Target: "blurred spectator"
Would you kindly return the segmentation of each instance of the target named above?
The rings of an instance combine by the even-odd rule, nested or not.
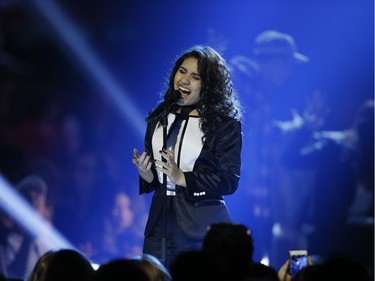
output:
[[[170,271],[173,281],[188,281],[192,280],[199,281],[215,281],[236,280],[233,275],[228,279],[225,270],[220,262],[216,257],[216,256],[206,251],[192,249],[179,252],[172,262],[170,267]]]
[[[288,249],[297,247],[302,248],[306,246],[306,238],[300,233],[301,223],[299,216],[303,207],[300,200],[306,197],[310,188],[310,180],[313,175],[312,171],[291,169],[285,166],[280,160],[290,139],[289,132],[290,125],[297,121],[294,117],[296,113],[304,115],[312,97],[321,95],[311,74],[310,59],[298,51],[295,40],[291,35],[274,30],[265,30],[256,36],[251,54],[249,58],[241,56],[235,57],[231,61],[235,82],[242,99],[246,100],[243,151],[244,159],[242,168],[244,171],[242,181],[246,183],[243,189],[246,193],[243,200],[251,201],[251,208],[249,213],[248,224],[252,226],[253,232],[258,233],[256,242],[257,250],[255,258],[257,260],[267,257],[276,269],[280,266]]]
[[[278,273],[273,267],[269,266],[266,265],[259,262],[255,262],[257,263],[254,263],[248,277],[247,277],[242,281],[280,281],[279,278]]]
[[[47,251],[51,249],[51,245],[49,243],[43,236],[30,233],[21,225],[9,217],[8,223],[9,228],[3,245],[4,253],[4,259],[6,274],[7,278],[24,278],[25,274],[30,271],[40,257]],[[53,214],[51,208],[46,201],[47,195],[47,186],[44,180],[37,175],[29,175],[22,180],[16,187],[21,196],[25,199],[46,222],[51,222]]]
[[[44,271],[42,267],[41,269],[45,273],[40,275],[41,278],[36,280],[41,281],[92,281],[94,277],[95,271],[90,262],[83,254],[76,250],[72,249],[59,249],[52,253],[44,267]],[[39,262],[38,266],[43,266],[43,264]]]
[[[209,228],[204,238],[202,250],[218,259],[223,270],[226,280],[241,280],[249,275],[253,262],[254,247],[252,234],[250,229],[248,229],[244,224],[228,223],[214,223]]]
[[[305,206],[304,220],[309,226],[308,241],[309,252],[313,255],[321,255],[323,258],[335,253],[342,253],[356,255],[373,267],[373,240],[374,234],[373,223],[374,167],[374,100],[369,100],[360,106],[356,114],[353,126],[346,130],[338,131],[316,130],[311,128],[309,120],[303,119],[300,127],[293,132],[294,138],[284,156],[284,163],[290,167],[302,169],[314,169],[315,175],[312,188],[312,196],[303,202]]]
[[[149,254],[143,254],[136,256],[132,259],[139,261],[140,265],[143,267],[150,277],[152,279],[149,281],[171,281],[172,279],[170,274],[168,270],[161,262],[158,258]]]
[[[340,255],[338,256],[331,256],[327,258],[322,262],[321,266],[322,272],[321,270],[322,275],[320,279],[333,280],[359,281],[368,281],[373,280],[373,273],[366,264],[356,258],[351,256]]]
[[[352,147],[354,155],[354,167],[356,174],[356,180],[357,186],[355,199],[352,203],[349,213],[352,219],[361,218],[374,218],[374,137],[374,100],[367,100],[360,106],[352,128],[349,132],[352,132]]]
[[[30,272],[27,273],[25,277],[25,281],[39,281],[43,280],[45,274],[49,264],[56,252],[55,250],[50,250],[46,252],[38,259],[38,260]]]
[[[64,233],[68,239],[70,239],[73,244],[77,246],[82,242],[82,233],[85,233],[92,217],[96,217],[101,211],[101,201],[107,189],[109,184],[106,177],[106,168],[100,155],[90,148],[83,148],[73,156],[68,166],[69,168],[66,175],[61,184],[62,191],[58,202],[55,207],[54,223],[59,230]]]
[[[337,256],[333,255],[328,257],[320,263],[310,265],[302,269],[295,277],[292,281],[316,281],[314,280],[325,281],[337,280],[348,281],[368,281],[373,280],[373,273],[367,265],[353,257],[349,256],[341,255]],[[280,281],[290,281],[290,279],[280,279]]]
[[[104,211],[90,220],[90,224],[85,232],[86,233],[87,241],[80,245],[82,251],[91,259],[98,263],[102,263],[117,258],[130,258],[142,254],[143,237],[142,224],[142,209],[137,210],[136,206],[139,201],[139,196],[133,196],[122,187],[113,185],[109,187],[113,190],[108,190],[107,194],[102,197],[101,207]]]
[[[255,90],[253,81],[259,73],[259,66],[254,60],[249,57],[241,55],[236,55],[228,61],[228,65],[229,65],[234,86],[235,86],[242,98],[246,98],[246,102],[249,98],[251,100],[254,89]],[[247,114],[251,115],[251,109],[250,112],[244,112]],[[248,124],[244,124],[245,126]]]
[[[121,281],[125,280],[130,281],[152,281],[151,277],[147,273],[144,267],[137,260],[127,259],[115,259],[108,262],[101,264],[97,270],[96,269],[95,277],[94,281]]]

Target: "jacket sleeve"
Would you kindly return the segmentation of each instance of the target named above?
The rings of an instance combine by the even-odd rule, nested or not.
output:
[[[222,125],[214,136],[206,140],[201,153],[196,162],[193,171],[184,173],[186,180],[187,188],[181,188],[187,193],[187,197],[193,200],[216,199],[220,199],[224,195],[232,194],[237,190],[240,177],[241,160],[242,138],[241,123],[236,120],[231,120]]]

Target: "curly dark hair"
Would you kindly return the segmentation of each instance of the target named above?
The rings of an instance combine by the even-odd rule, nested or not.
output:
[[[200,75],[202,84],[200,95],[201,99],[197,105],[197,109],[201,116],[201,128],[206,136],[216,131],[225,119],[232,118],[240,121],[242,117],[241,107],[238,99],[237,92],[235,91],[225,59],[213,48],[208,46],[196,45],[183,53],[175,62],[174,66],[171,70],[166,84],[167,90],[164,95],[164,100],[169,93],[174,90],[174,76],[186,58],[195,57],[198,61],[198,71]]]

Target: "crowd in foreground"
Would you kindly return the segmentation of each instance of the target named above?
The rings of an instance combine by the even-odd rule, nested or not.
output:
[[[123,280],[146,281],[223,281],[250,281],[254,280],[275,281],[303,281],[328,280],[367,281],[374,280],[372,270],[366,265],[356,258],[352,257],[337,255],[326,257],[317,263],[309,256],[307,266],[303,268],[293,277],[290,273],[290,261],[286,260],[283,266],[277,270],[273,267],[253,260],[254,246],[251,230],[241,224],[229,223],[215,223],[210,226],[205,237],[203,245],[200,249],[187,249],[179,253],[168,268],[159,259],[149,254],[143,254],[128,258],[117,258],[96,266],[83,254],[79,250],[65,248],[48,251],[39,258],[32,271],[27,273],[22,279],[7,278],[2,272],[0,281],[58,281],[62,280],[77,281],[98,281]]]

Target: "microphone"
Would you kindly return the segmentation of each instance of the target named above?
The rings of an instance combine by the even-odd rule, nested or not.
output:
[[[164,101],[158,105],[156,109],[154,109],[151,113],[146,119],[147,123],[155,120],[163,119],[169,112],[172,106],[181,98],[181,94],[178,90],[174,90],[166,93],[164,97]]]
[[[173,104],[177,102],[181,97],[180,91],[178,90],[174,90],[172,91],[167,93],[164,99],[164,103],[167,104]]]

